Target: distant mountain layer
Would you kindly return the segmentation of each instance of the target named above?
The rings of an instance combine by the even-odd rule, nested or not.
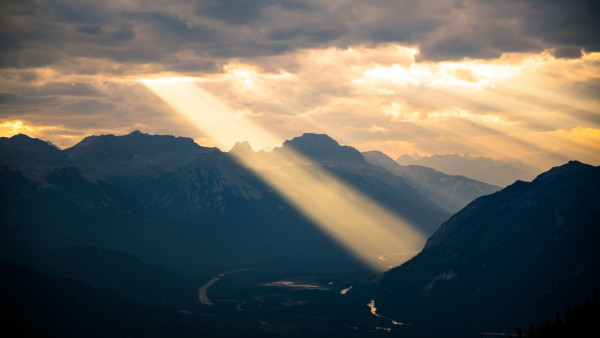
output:
[[[524,180],[528,181],[532,179],[539,173],[551,167],[549,166],[542,169],[527,165],[517,160],[505,161],[495,161],[489,158],[464,156],[457,154],[451,154],[447,155],[433,155],[429,157],[421,157],[417,155],[404,155],[395,160],[397,163],[404,166],[413,165],[418,165],[432,168],[447,174],[454,175],[461,175],[491,184],[504,187],[518,180]],[[559,163],[565,163],[565,161]]]
[[[498,191],[500,187],[478,181],[462,176],[458,176],[448,175],[433,169],[416,165],[402,166],[397,163],[386,155],[378,151],[363,152],[364,158],[371,164],[380,166],[392,173],[404,179],[417,190],[422,192],[443,209],[454,214],[476,198],[485,195]]]
[[[600,168],[576,162],[570,162],[540,175],[530,183],[519,181],[496,193],[479,198],[449,219],[428,241],[422,252],[408,262],[387,272],[375,287],[377,309],[384,315],[399,321],[412,323],[416,326],[434,322],[441,327],[455,326],[488,332],[515,332],[518,327],[527,328],[531,322],[539,322],[553,318],[555,313],[583,301],[600,286],[600,191]]]

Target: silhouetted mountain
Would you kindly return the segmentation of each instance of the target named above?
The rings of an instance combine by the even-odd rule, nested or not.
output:
[[[99,180],[95,183],[86,180],[75,167],[56,168],[47,172],[43,182],[32,181],[17,171],[4,167],[0,169],[0,195],[1,255],[3,259],[35,265],[49,253],[79,245],[88,245],[118,250],[164,266],[175,268],[205,266],[195,276],[202,279],[220,269],[258,264],[285,265],[309,264],[316,261],[326,264],[356,264],[355,260],[261,181],[219,152],[205,159],[210,165],[182,168],[179,172],[165,174],[147,183],[156,190],[148,192],[149,202],[142,201],[134,192]],[[310,242],[310,251],[305,247]]]
[[[345,146],[340,146],[337,142],[327,135],[323,134],[305,133],[303,135],[284,142],[281,148],[283,151],[290,149],[301,154],[311,160],[318,163],[335,165],[346,164],[367,164],[359,151],[353,147]],[[274,152],[281,151],[277,147]]]
[[[187,224],[220,224],[218,231],[226,231],[228,224],[239,224],[241,220],[267,225],[271,224],[292,223],[288,220],[301,218],[273,189],[265,184],[250,171],[218,150],[198,146],[190,139],[141,134],[137,131],[125,136],[104,135],[97,137],[88,137],[74,147],[65,150],[74,164],[82,168],[82,172],[86,177],[97,178],[133,191],[155,212],[155,217]],[[325,166],[341,179],[380,203],[412,221],[427,234],[431,234],[449,215],[402,179],[368,164],[357,149],[341,145],[326,135],[307,133],[286,142],[272,153],[285,152],[290,149],[310,160],[309,165]],[[233,154],[240,151],[260,157],[268,157],[273,154],[263,152],[254,153],[248,143],[239,143],[232,150]],[[243,232],[247,229],[231,229],[230,231]]]
[[[597,244],[600,237],[599,219],[600,215],[600,168],[576,162],[570,162],[540,175],[530,183],[519,181],[501,191],[477,199],[452,217],[428,240],[422,252],[408,262],[386,273],[376,286],[376,304],[381,314],[422,327],[434,323],[438,329],[460,326],[467,331],[504,332],[516,332],[516,328],[528,327],[530,323],[552,318],[555,313],[582,300],[600,285],[600,248]]]
[[[423,193],[430,199],[446,211],[452,213],[457,212],[473,200],[478,197],[500,190],[500,187],[495,186],[461,176],[454,176],[448,175],[430,168],[416,165],[402,166],[380,151],[371,151],[362,153],[366,160],[370,163],[384,168],[394,174],[403,178],[417,190]]]
[[[67,158],[61,150],[56,148],[56,147],[38,139],[35,139],[23,134],[19,134],[10,138],[0,137],[0,158],[4,161],[8,161],[22,163],[33,163],[41,165],[65,165],[67,162]]]
[[[540,172],[546,170],[552,166],[545,167],[541,169],[528,165],[516,160],[495,161],[489,158],[479,157],[473,157],[466,155],[453,154],[441,155],[434,155],[427,157],[422,157],[416,155],[404,155],[398,158],[396,162],[401,165],[419,165],[431,168],[450,175],[460,175],[488,183],[504,187],[518,180],[530,181]]]
[[[0,137],[0,166],[6,166],[19,171],[29,178],[38,181],[42,181],[46,171],[53,168],[66,166],[68,163],[68,158],[61,150],[52,145],[38,139],[35,139],[23,134],[19,134],[10,138]]]
[[[106,135],[87,137],[77,144],[64,151],[73,164],[78,167],[87,175],[94,178],[102,178],[109,181],[114,176],[118,177],[151,175],[158,171],[176,169],[192,162],[200,155],[216,149],[198,146],[192,139],[167,135],[150,135],[135,131],[127,135],[122,136]]]
[[[242,155],[249,154],[255,153],[254,152],[249,142],[245,141],[243,142],[236,142],[234,146],[229,152],[233,154],[238,154]]]

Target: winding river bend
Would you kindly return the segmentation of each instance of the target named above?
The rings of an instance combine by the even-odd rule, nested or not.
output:
[[[200,287],[199,288],[198,293],[199,301],[203,304],[205,305],[214,306],[214,305],[210,300],[207,294],[207,291],[209,287],[221,279],[225,275],[248,270],[251,268],[241,268],[243,269],[238,269],[227,272],[221,273],[217,275],[207,282]]]
[[[394,320],[390,318],[377,313],[377,309],[375,306],[375,300],[373,299],[371,299],[369,303],[367,305],[370,309],[372,314],[377,317],[380,318],[390,321],[393,325],[397,325],[400,326],[405,325],[404,323]]]

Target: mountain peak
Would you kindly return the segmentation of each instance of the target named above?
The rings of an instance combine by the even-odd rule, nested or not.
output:
[[[145,134],[138,130],[136,130],[132,131],[129,135],[131,136],[142,135],[147,135],[149,134]]]
[[[576,161],[572,160],[565,164],[560,166],[554,167],[548,171],[541,174],[536,177],[534,181],[543,181],[547,180],[560,179],[567,176],[571,177],[579,174],[583,172],[589,168],[593,168],[593,166]]]
[[[118,176],[124,172],[143,172],[149,168],[165,168],[174,169],[190,163],[201,154],[209,152],[215,149],[198,146],[193,139],[185,137],[177,137],[170,135],[149,135],[136,130],[129,134],[119,136],[111,135],[89,136],[74,146],[65,150],[66,155],[77,165],[88,172],[97,172],[105,176],[109,174]]]
[[[15,135],[9,138],[16,141],[23,140],[32,140],[34,139],[25,134],[20,133]]]
[[[339,143],[332,138],[326,134],[307,133],[303,133],[302,136],[293,138],[292,140],[288,140],[284,142],[284,147],[287,143],[288,146],[315,146],[322,147],[326,146],[331,147],[339,147]]]
[[[18,134],[8,138],[4,137],[0,138],[0,157],[30,163],[35,163],[47,165],[61,165],[66,163],[66,157],[59,148],[46,142],[36,138],[32,138],[24,134]]]
[[[248,141],[244,141],[242,142],[236,142],[229,152],[235,154],[247,154],[252,153],[254,152],[251,146]]]
[[[281,148],[276,148],[276,150],[281,149],[285,150],[290,149],[314,161],[322,163],[349,164],[358,164],[362,165],[367,164],[362,154],[355,148],[348,146],[340,146],[338,142],[326,134],[304,133],[303,135],[284,142]]]

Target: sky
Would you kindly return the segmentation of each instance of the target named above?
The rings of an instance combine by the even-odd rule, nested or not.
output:
[[[191,137],[200,145],[228,147],[239,139],[215,140],[215,135],[230,128],[227,123],[208,132],[182,117],[149,83],[157,83],[177,91],[181,83],[194,83],[202,97],[188,98],[199,113],[217,107],[237,118],[247,120],[270,134],[269,141],[251,143],[255,150],[269,149],[305,132],[327,133],[343,145],[351,145],[362,151],[381,150],[393,158],[407,153],[424,155],[458,153],[495,158],[518,158],[561,151],[579,154],[600,165],[600,1],[519,0],[339,1],[206,0],[136,1],[3,0],[0,4],[0,137],[22,133],[52,142],[63,149],[75,144],[87,135],[126,134],[133,131]]]

